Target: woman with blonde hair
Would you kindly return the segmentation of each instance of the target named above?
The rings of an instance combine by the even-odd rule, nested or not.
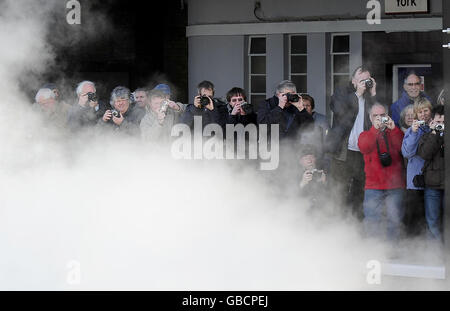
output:
[[[406,130],[402,145],[402,152],[403,156],[407,161],[406,177],[407,183],[405,214],[405,220],[406,232],[411,236],[417,235],[422,233],[425,227],[424,192],[424,186],[418,183],[414,183],[415,176],[420,175],[425,161],[421,157],[417,155],[418,144],[421,137],[426,133],[430,132],[429,122],[431,121],[431,115],[432,105],[430,101],[425,98],[421,98],[413,107],[414,113],[414,119],[410,128]]]

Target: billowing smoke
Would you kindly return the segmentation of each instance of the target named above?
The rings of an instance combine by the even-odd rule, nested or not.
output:
[[[174,161],[168,152],[135,140],[96,135],[69,136],[65,131],[52,127],[30,109],[31,104],[19,85],[23,80],[37,88],[43,83],[38,78],[54,65],[54,46],[48,44],[50,16],[66,15],[60,1],[10,1],[0,4],[0,41],[0,89],[1,95],[0,130],[3,135],[0,159],[0,290],[127,290],[132,289],[155,290],[315,290],[378,289],[390,286],[370,287],[367,282],[367,262],[373,259],[381,261],[385,259],[385,246],[361,238],[359,225],[327,207],[315,213],[307,210],[308,203],[298,198],[295,193],[280,195],[275,183],[283,183],[282,178],[267,180],[257,171],[231,165],[226,161]],[[59,44],[70,44],[70,27],[59,35]],[[407,283],[390,289],[411,289],[412,283]],[[91,33],[87,30],[80,35],[88,37]],[[89,14],[82,19],[89,24]],[[102,26],[108,22],[99,18]]]

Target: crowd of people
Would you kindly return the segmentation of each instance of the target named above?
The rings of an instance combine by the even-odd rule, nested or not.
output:
[[[349,85],[336,88],[330,102],[332,114],[330,119],[314,111],[315,105],[314,98],[307,94],[298,94],[295,84],[290,80],[280,81],[273,96],[260,103],[249,103],[244,88],[232,87],[223,99],[215,97],[215,87],[211,81],[203,81],[198,84],[197,93],[192,103],[184,104],[171,99],[171,88],[166,84],[159,84],[152,88],[139,88],[132,92],[126,87],[118,86],[113,89],[108,103],[98,100],[95,83],[86,80],[76,86],[77,101],[70,105],[60,100],[58,87],[53,84],[47,84],[37,91],[33,107],[52,122],[74,134],[84,130],[104,131],[122,134],[156,144],[162,144],[171,142],[171,128],[180,122],[193,129],[195,117],[201,117],[203,128],[210,124],[217,124],[226,131],[229,125],[279,125],[278,138],[280,149],[280,171],[294,171],[297,178],[296,188],[300,196],[308,199],[311,209],[318,209],[324,204],[324,198],[330,198],[362,222],[366,235],[395,242],[405,237],[425,235],[431,240],[443,242],[442,230],[444,187],[444,100],[443,95],[434,103],[421,89],[421,78],[413,72],[408,73],[404,79],[404,91],[399,99],[389,107],[377,101],[377,83],[367,68],[360,66],[353,72]],[[282,158],[295,158],[297,163]]]

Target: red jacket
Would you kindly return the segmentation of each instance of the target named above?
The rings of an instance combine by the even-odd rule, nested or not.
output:
[[[365,164],[365,189],[372,189],[381,190],[405,188],[405,176],[403,160],[401,153],[401,148],[404,134],[397,126],[392,130],[386,129],[385,132],[386,132],[389,145],[389,152],[392,159],[391,166],[383,167],[379,159],[376,141],[378,140],[381,153],[387,152],[386,144],[381,131],[377,130],[372,126],[370,130],[362,132],[359,137],[358,144],[360,150],[363,155]]]

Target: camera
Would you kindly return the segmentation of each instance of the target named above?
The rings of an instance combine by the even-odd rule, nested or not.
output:
[[[435,131],[439,132],[443,132],[444,130],[444,124],[437,124],[435,127]]]
[[[205,108],[208,104],[209,106],[210,101],[210,98],[207,96],[203,96],[205,95],[201,96],[200,97],[200,104],[202,108]]]
[[[114,109],[112,111],[111,109],[112,116],[117,117],[115,118],[120,118],[120,112],[118,110]]]
[[[242,110],[245,114],[249,114],[253,112],[253,105],[247,102],[242,102],[240,105],[240,106]]]
[[[379,158],[381,163],[383,167],[387,167],[391,165],[392,163],[392,159],[389,153],[388,152],[384,152],[386,153],[379,154]]]
[[[319,182],[322,177],[323,171],[324,170],[320,170],[315,169],[311,170],[312,174],[312,181],[317,182]]]
[[[285,94],[287,98],[288,103],[289,102],[298,102],[300,99],[299,95],[295,94],[287,93]]]
[[[389,118],[387,117],[382,117],[381,120],[382,124],[387,124],[389,122]]]
[[[423,120],[419,120],[418,123],[419,126],[424,126],[425,125],[425,121]]]
[[[87,94],[88,98],[88,101],[97,102],[98,98],[97,99],[97,94],[92,92],[88,92]]]
[[[163,101],[162,106],[161,104],[160,112],[165,113],[166,113],[169,105],[168,101]]]
[[[367,79],[362,81],[366,84],[365,85],[366,89],[369,89],[373,88],[374,84],[372,79]]]

